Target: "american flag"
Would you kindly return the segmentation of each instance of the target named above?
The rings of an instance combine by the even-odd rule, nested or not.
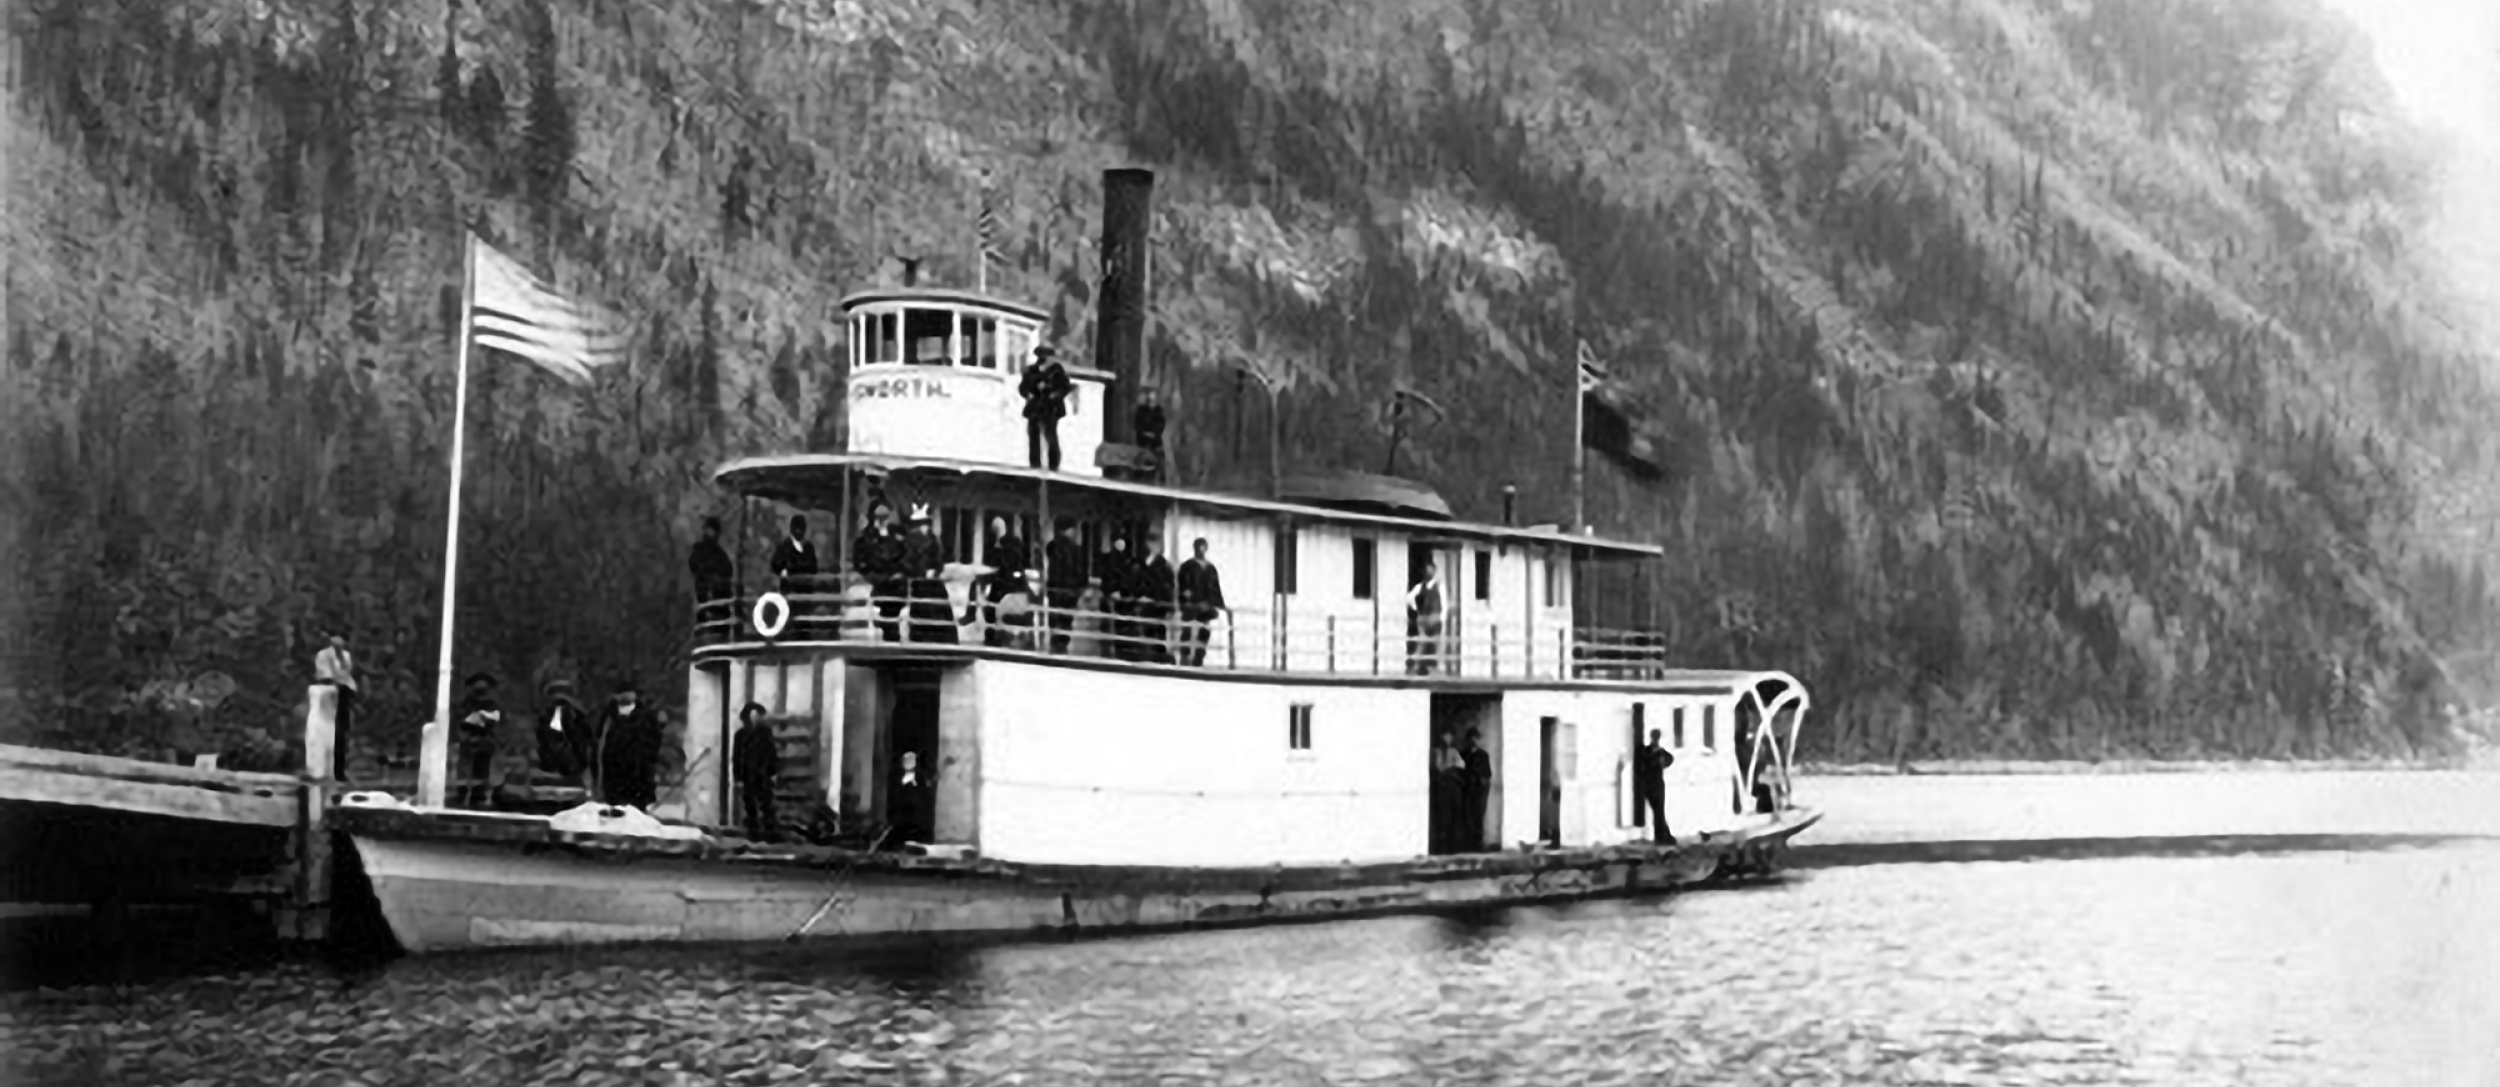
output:
[[[475,346],[508,352],[530,360],[574,385],[589,384],[594,369],[623,361],[626,345],[621,323],[613,314],[558,293],[521,264],[471,235],[468,239],[471,261],[467,307],[469,333]]]

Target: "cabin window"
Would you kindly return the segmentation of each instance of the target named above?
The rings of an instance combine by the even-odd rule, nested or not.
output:
[[[1558,553],[1545,559],[1542,564],[1543,582],[1542,604],[1549,608],[1558,606],[1561,600],[1563,574],[1565,567],[1562,555]]]
[[[1679,706],[1672,711],[1672,745],[1676,748],[1680,749],[1686,746],[1685,707]]]
[[[1294,703],[1289,708],[1289,749],[1297,751],[1311,750],[1312,745],[1312,719],[1313,703]]]
[[[1715,747],[1715,704],[1703,706],[1701,745],[1705,748]]]
[[[1279,595],[1295,595],[1298,591],[1298,528],[1291,525],[1279,525],[1275,537],[1274,566],[1272,579],[1275,592]]]
[[[996,370],[1001,368],[998,322],[992,318],[985,318],[978,321],[976,326],[974,352],[978,365],[986,369]]]
[[[872,364],[893,364],[902,362],[901,339],[901,319],[899,314],[894,312],[871,313],[867,319],[870,326],[867,363]]]
[[[951,561],[961,563],[974,562],[973,546],[978,530],[975,510],[943,506],[937,511],[938,523],[938,536],[945,554],[951,556]]]
[[[1353,595],[1355,599],[1369,600],[1375,597],[1375,589],[1377,552],[1376,541],[1369,538],[1357,537],[1352,540],[1353,574]]]
[[[1490,601],[1493,576],[1493,555],[1487,550],[1475,550],[1473,554],[1474,565],[1473,588],[1473,598],[1478,601]]]
[[[950,365],[951,340],[954,334],[954,313],[946,310],[910,309],[903,312],[903,332],[908,362],[921,365]]]

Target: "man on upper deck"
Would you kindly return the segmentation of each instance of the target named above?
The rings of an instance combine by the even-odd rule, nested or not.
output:
[[[984,578],[982,618],[985,625],[984,643],[993,646],[1009,645],[1012,639],[1000,623],[999,603],[1011,595],[1028,591],[1024,577],[1030,560],[1024,542],[1011,531],[1008,521],[1003,517],[993,517],[989,523],[990,539],[985,550],[985,558],[992,571]]]
[[[904,541],[903,565],[909,600],[909,641],[954,644],[958,642],[957,621],[943,578],[946,556],[944,546],[932,533],[932,514],[927,506],[915,504],[911,517],[911,529]]]
[[[1132,590],[1135,601],[1133,635],[1139,639],[1135,659],[1166,663],[1172,661],[1169,630],[1176,590],[1176,576],[1173,568],[1163,554],[1156,533],[1149,531],[1142,536],[1143,554],[1132,578]]]
[[[1056,350],[1046,344],[1034,348],[1035,363],[1025,370],[1019,382],[1018,394],[1026,400],[1023,412],[1028,424],[1028,452],[1030,467],[1059,470],[1061,453],[1056,427],[1066,413],[1065,401],[1073,390],[1072,381],[1056,357]]]
[[[1164,435],[1167,424],[1166,412],[1158,403],[1155,391],[1151,388],[1140,389],[1140,400],[1132,414],[1133,429],[1136,445],[1148,455],[1150,463],[1141,475],[1148,481],[1160,481],[1164,476]]]
[[[694,587],[698,621],[710,620],[727,614],[728,603],[733,594],[734,567],[730,557],[720,542],[722,527],[718,517],[705,517],[702,524],[702,535],[690,552],[688,566]]]
[[[907,585],[904,575],[905,547],[902,537],[894,528],[894,510],[883,498],[870,503],[868,522],[854,542],[852,557],[854,571],[868,583],[878,618],[875,623],[881,639],[890,642],[901,640],[900,616],[904,607]]]

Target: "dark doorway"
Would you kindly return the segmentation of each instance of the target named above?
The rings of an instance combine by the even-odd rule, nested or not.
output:
[[[880,743],[880,790],[889,848],[907,841],[930,841],[936,824],[934,773],[937,750],[940,701],[937,673],[917,669],[893,671],[893,709]],[[906,761],[911,775],[906,783]]]
[[[1549,844],[1559,844],[1561,836],[1561,804],[1562,794],[1559,759],[1557,749],[1561,723],[1559,717],[1540,717],[1538,770],[1539,794],[1539,840]]]
[[[1494,789],[1499,761],[1500,696],[1496,694],[1435,692],[1430,698],[1430,735],[1427,742],[1427,759],[1456,763],[1452,766],[1427,764],[1429,803],[1429,852],[1437,854],[1483,851],[1487,841],[1499,842],[1498,792]],[[1446,757],[1437,739],[1445,734],[1450,739]],[[1471,733],[1480,755],[1469,754]]]

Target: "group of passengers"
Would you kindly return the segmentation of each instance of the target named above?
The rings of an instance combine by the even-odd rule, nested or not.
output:
[[[851,543],[850,568],[867,587],[878,641],[959,644],[959,628],[980,621],[985,645],[1067,654],[1079,613],[1094,613],[1107,656],[1124,661],[1203,665],[1212,622],[1230,611],[1205,538],[1193,540],[1191,557],[1176,569],[1165,557],[1156,531],[1136,523],[1113,525],[1099,551],[1084,546],[1076,519],[1060,516],[1034,570],[1034,553],[1005,517],[990,518],[984,555],[988,569],[974,581],[966,608],[959,613],[945,586],[948,546],[937,537],[929,506],[914,504],[905,528],[898,530],[894,505],[880,496],[871,500],[863,528]],[[831,613],[824,600],[840,584],[839,575],[824,575],[804,516],[793,516],[771,554],[768,567],[790,608],[787,624],[817,635]],[[721,542],[718,518],[708,518],[689,559],[701,624],[734,624],[735,566]],[[1047,604],[1046,634],[1036,627],[1037,602]],[[1088,590],[1098,590],[1096,610],[1087,608]]]

